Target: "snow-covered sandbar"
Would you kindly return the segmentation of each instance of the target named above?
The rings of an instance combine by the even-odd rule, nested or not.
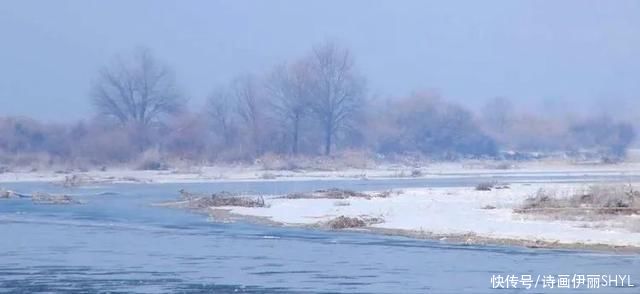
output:
[[[615,249],[637,251],[640,247],[640,216],[636,215],[612,216],[597,220],[571,220],[540,217],[514,212],[514,209],[521,207],[525,199],[533,195],[541,188],[554,190],[560,193],[568,193],[585,188],[583,184],[513,184],[507,189],[495,189],[491,191],[478,191],[473,188],[426,188],[404,189],[398,194],[394,193],[387,197],[335,199],[292,199],[278,198],[268,199],[266,208],[232,207],[224,208],[234,215],[262,218],[282,225],[301,226],[316,226],[340,216],[353,217],[365,217],[383,219],[383,222],[369,225],[365,230],[376,232],[397,234],[421,238],[431,238],[456,242],[476,244],[505,244],[538,247],[602,249]]]

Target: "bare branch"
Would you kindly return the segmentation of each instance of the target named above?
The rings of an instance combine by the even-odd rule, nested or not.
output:
[[[98,112],[102,115],[115,118],[119,123],[124,124],[132,122],[142,125],[148,125],[159,120],[162,115],[176,111],[182,106],[183,102],[176,85],[173,73],[168,67],[158,62],[147,49],[143,49],[135,53],[129,63],[121,58],[117,58],[112,65],[101,70],[98,80],[94,83],[92,93],[94,104]]]

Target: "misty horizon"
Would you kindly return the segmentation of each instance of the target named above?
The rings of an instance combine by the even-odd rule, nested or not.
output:
[[[337,40],[352,51],[360,73],[366,77],[369,96],[380,98],[398,97],[421,91],[434,92],[446,99],[477,109],[486,101],[498,97],[506,97],[525,109],[612,113],[631,119],[638,117],[632,110],[638,103],[640,63],[633,53],[640,51],[640,21],[635,17],[640,11],[639,2],[618,1],[605,7],[595,2],[522,2],[494,1],[479,3],[424,3],[420,1],[384,2],[368,5],[361,1],[338,2],[334,1],[297,3],[292,1],[249,2],[245,1],[194,1],[196,5],[179,5],[170,1],[102,2],[63,1],[49,2],[6,2],[0,9],[0,31],[5,39],[0,55],[0,86],[1,116],[32,116],[45,121],[65,122],[92,117],[94,112],[90,99],[90,88],[100,69],[110,63],[116,56],[128,54],[138,47],[146,47],[175,70],[178,83],[193,109],[200,108],[214,89],[240,74],[265,72],[275,65],[301,56],[315,44],[328,40]],[[30,4],[37,4],[40,9],[33,9]]]
[[[91,0],[0,0],[0,243],[0,292],[35,293],[470,293],[584,291],[638,293],[640,279],[640,0],[563,0],[426,1],[422,0]]]

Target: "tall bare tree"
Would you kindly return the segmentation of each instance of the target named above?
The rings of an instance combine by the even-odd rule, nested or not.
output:
[[[254,75],[246,75],[236,78],[232,83],[231,94],[236,104],[236,110],[240,118],[244,124],[247,130],[256,155],[261,155],[264,150],[264,138],[266,126],[266,118],[265,113],[266,107],[264,97],[262,91],[262,86],[259,80]]]
[[[487,102],[484,106],[484,118],[487,123],[496,131],[501,135],[505,135],[504,134],[511,122],[513,117],[513,111],[514,111],[512,102],[508,99],[503,97],[497,97]]]
[[[364,93],[364,79],[356,73],[353,58],[349,50],[331,42],[328,42],[314,48],[311,55],[307,59],[310,69],[312,97],[311,107],[318,118],[324,133],[324,155],[330,154],[334,138],[339,131],[349,125],[353,119],[353,115],[361,104]]]
[[[277,67],[267,79],[266,87],[270,97],[271,105],[275,113],[275,119],[286,129],[291,141],[291,154],[297,154],[300,137],[301,127],[302,121],[309,111],[310,93],[309,66],[303,62],[298,62],[293,64],[284,64]]]
[[[148,49],[138,49],[128,61],[119,57],[109,66],[102,69],[97,80],[93,85],[92,90],[93,102],[98,112],[102,115],[114,118],[121,124],[135,123],[141,126],[145,126],[156,121],[164,114],[174,112],[182,106],[183,102],[176,85],[173,71],[167,66],[158,61]]]
[[[213,121],[215,129],[221,134],[226,148],[230,147],[236,135],[235,132],[235,105],[228,88],[220,87],[215,89],[208,99],[207,104],[207,113]]]

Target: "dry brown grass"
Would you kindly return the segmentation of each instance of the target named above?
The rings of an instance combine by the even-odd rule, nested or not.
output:
[[[69,175],[65,176],[65,180],[63,181],[62,185],[67,188],[75,187],[94,182],[94,179],[88,176],[84,175],[72,174],[74,175]]]
[[[389,191],[389,190],[368,194],[370,193],[365,193],[346,189],[334,188],[327,189],[318,190],[311,192],[299,192],[291,193],[281,197],[287,199],[337,199],[360,198],[368,199],[377,198],[385,198],[390,196],[393,194],[401,194],[401,191]]]
[[[268,153],[260,157],[256,162],[261,165],[264,170],[286,170],[291,171],[306,170],[329,171],[343,170],[351,168],[362,169],[372,168],[376,166],[375,156],[369,152],[354,150],[343,150],[330,156],[306,156],[302,155],[294,156],[290,156]]]
[[[370,198],[371,196],[364,193],[351,190],[335,188],[326,189],[318,190],[311,192],[299,192],[287,194],[282,198],[291,199],[346,199],[351,197]]]
[[[32,195],[32,202],[36,204],[52,204],[56,205],[75,204],[81,203],[70,196],[66,195],[53,195],[46,193],[36,193]]]
[[[192,209],[203,209],[213,207],[231,206],[242,207],[266,207],[264,199],[262,196],[253,197],[251,196],[243,196],[239,194],[223,191],[209,195],[190,193],[180,189],[180,200],[187,201],[186,206]]]
[[[340,216],[328,221],[326,224],[329,228],[337,230],[339,229],[360,228],[366,227],[370,225],[378,223],[382,223],[384,220],[380,218],[370,217],[349,217],[342,215]]]
[[[418,169],[413,169],[411,172],[411,177],[422,177],[423,175],[422,171]]]
[[[359,218],[349,217],[344,216],[340,216],[327,222],[327,225],[332,229],[359,228],[364,227],[368,224],[365,221]]]
[[[496,184],[495,182],[482,182],[478,184],[477,184],[475,188],[475,190],[480,191],[491,191],[492,189]]]
[[[507,189],[511,188],[507,185],[505,184],[499,184],[499,183],[495,181],[492,181],[488,182],[482,182],[476,185],[475,190],[480,191],[490,191],[494,189]]]
[[[587,214],[623,215],[640,214],[640,191],[636,190],[630,185],[593,185],[588,187],[583,191],[564,197],[557,196],[557,192],[542,189],[538,190],[534,196],[527,199],[522,207],[514,211],[519,213],[530,213],[553,214],[561,213],[568,215],[589,215]]]

